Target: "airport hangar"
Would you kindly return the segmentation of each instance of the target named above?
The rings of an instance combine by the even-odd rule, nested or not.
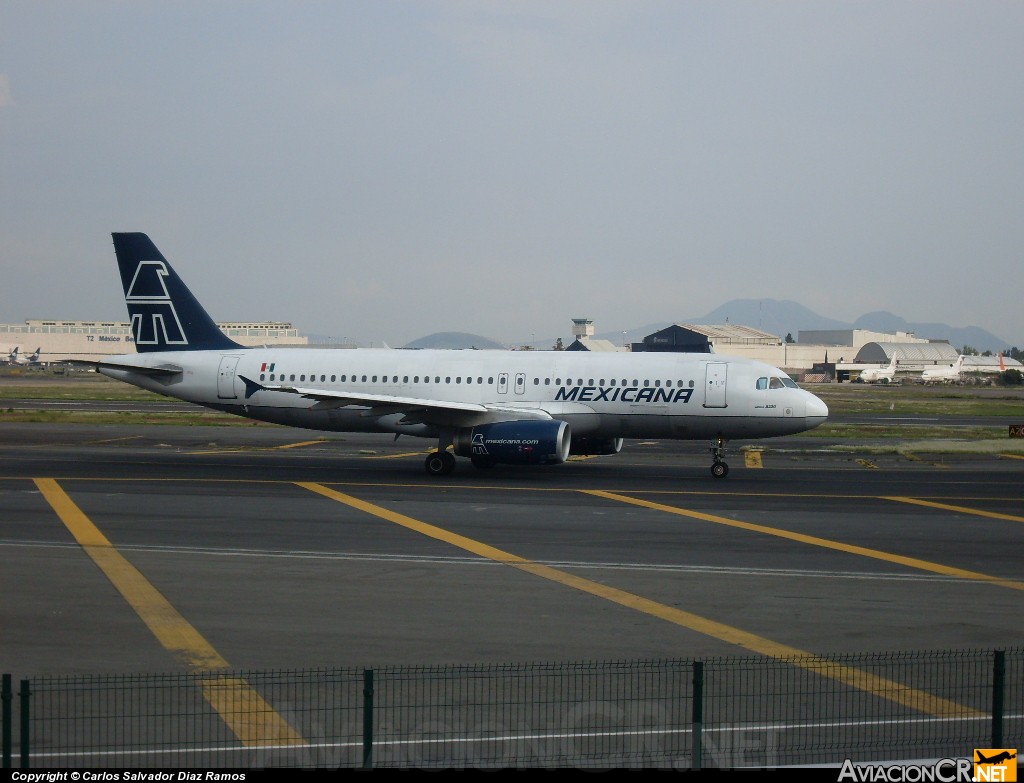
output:
[[[747,326],[735,324],[714,325],[674,324],[648,335],[642,342],[625,346],[594,338],[593,320],[578,318],[573,320],[574,341],[565,350],[703,352],[752,358],[782,369],[801,382],[824,382],[853,379],[862,369],[886,365],[895,351],[901,371],[919,372],[927,368],[953,364],[959,351],[947,342],[924,339],[907,332],[884,333],[858,329],[799,332],[796,342],[787,342],[778,336]],[[83,321],[34,319],[21,324],[0,324],[0,350],[7,355],[17,346],[24,355],[41,348],[40,368],[57,363],[98,361],[107,356],[133,352],[131,324],[123,321]],[[289,322],[227,322],[217,324],[229,337],[244,346],[357,347],[350,344],[315,345]],[[999,366],[997,357],[989,360]],[[1007,359],[1007,366],[1018,364]]]
[[[828,382],[853,380],[864,369],[888,365],[894,354],[900,363],[900,372],[918,374],[927,368],[953,365],[960,352],[946,340],[925,339],[908,332],[885,333],[859,329],[800,331],[796,342],[789,343],[777,336],[748,326],[733,324],[713,325],[675,324],[653,333],[628,348],[595,338],[592,322],[587,319],[573,319],[575,340],[566,350],[608,350],[706,352],[755,359],[783,369],[800,382]],[[999,371],[998,357],[966,357],[967,371]],[[1006,367],[1019,366],[1018,362],[1006,358]]]

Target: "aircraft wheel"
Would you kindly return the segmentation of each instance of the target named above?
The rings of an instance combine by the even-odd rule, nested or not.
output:
[[[496,460],[491,455],[473,455],[471,458],[471,463],[475,468],[482,469],[488,469],[494,467],[496,464]]]
[[[425,461],[425,468],[427,473],[432,476],[442,476],[451,474],[455,468],[456,464],[456,459],[450,452],[444,451],[436,451],[429,454]]]
[[[727,463],[719,461],[715,461],[711,467],[711,473],[716,478],[722,478],[728,475],[729,469]]]

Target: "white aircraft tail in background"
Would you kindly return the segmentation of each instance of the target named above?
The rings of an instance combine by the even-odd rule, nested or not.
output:
[[[438,445],[424,459],[427,473],[436,477],[452,473],[458,456],[467,457],[476,468],[489,468],[499,464],[538,465],[563,463],[572,454],[615,454],[626,438],[710,439],[713,476],[720,478],[729,472],[722,453],[729,439],[752,439],[793,434],[817,427],[828,419],[828,406],[777,368],[758,361],[723,355],[661,352],[609,353],[558,351],[466,351],[444,350],[245,348],[225,337],[145,233],[114,233],[113,241],[137,353],[108,357],[95,364],[103,374],[161,394],[249,418],[321,431],[396,433],[432,439]]]

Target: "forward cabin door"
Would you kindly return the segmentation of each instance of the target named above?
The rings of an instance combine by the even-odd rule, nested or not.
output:
[[[727,407],[726,393],[727,389],[727,377],[728,363],[720,362],[707,362],[706,367],[704,408],[723,408]]]
[[[235,389],[236,366],[240,358],[239,356],[223,356],[219,367],[217,384],[218,398],[224,400],[237,399],[237,393]]]

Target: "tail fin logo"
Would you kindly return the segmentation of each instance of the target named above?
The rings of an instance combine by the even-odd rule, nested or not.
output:
[[[166,280],[170,275],[165,262],[154,260],[140,261],[125,296],[125,300],[131,317],[131,328],[137,345],[188,345],[188,340],[178,316],[171,296],[167,289]]]

